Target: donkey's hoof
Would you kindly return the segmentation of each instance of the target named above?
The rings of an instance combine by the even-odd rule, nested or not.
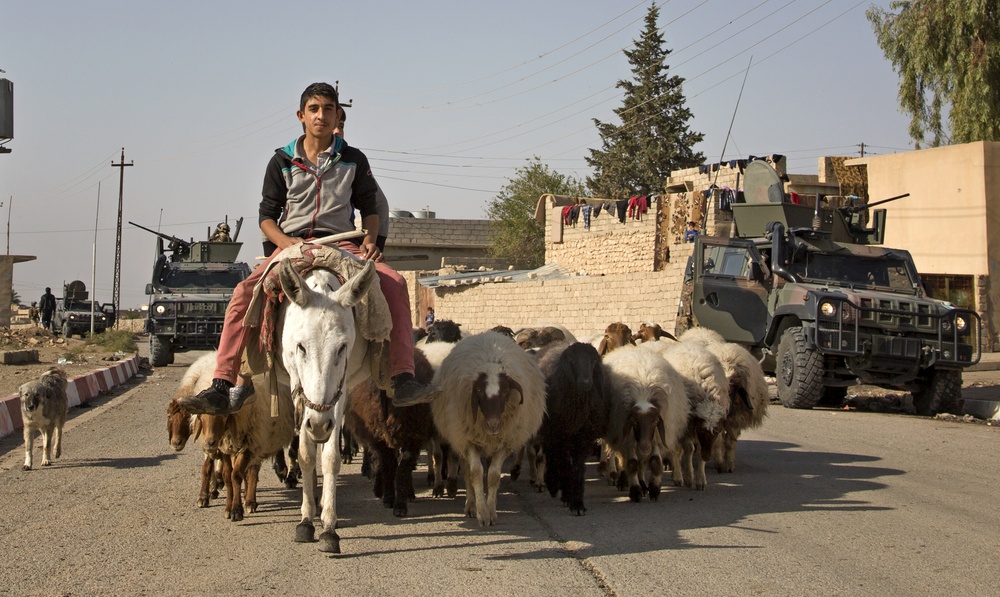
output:
[[[295,542],[315,542],[314,533],[314,525],[308,521],[303,521],[296,526],[295,537]]]
[[[324,531],[319,538],[320,545],[319,548],[321,552],[328,553],[333,553],[337,554],[341,553],[340,546],[340,539],[335,531]]]

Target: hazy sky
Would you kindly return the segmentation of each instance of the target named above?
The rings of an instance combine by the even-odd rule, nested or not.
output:
[[[14,266],[14,287],[25,300],[36,299],[47,285],[59,294],[63,283],[81,278],[89,288],[97,226],[97,301],[111,302],[120,171],[110,165],[125,154],[123,216],[121,306],[142,305],[154,255],[154,236],[126,224],[130,220],[187,239],[204,239],[216,222],[244,217],[242,258],[249,261],[262,253],[256,221],[263,170],[274,149],[291,141],[301,130],[294,114],[301,91],[312,81],[339,81],[342,100],[351,100],[346,138],[365,151],[394,209],[431,209],[440,218],[483,218],[486,204],[532,155],[560,172],[585,178],[587,149],[600,146],[591,118],[617,122],[612,111],[622,103],[615,81],[631,76],[623,50],[639,37],[650,1],[552,0],[286,3],[270,1],[0,1],[0,67],[14,84],[14,140],[5,145],[14,153],[0,155],[0,216],[8,216],[10,234],[0,222],[0,235],[12,254],[36,255],[38,260]],[[897,77],[875,43],[865,12],[871,0],[674,0],[658,3],[671,74],[682,76],[693,129],[706,135],[700,147],[710,162],[719,162],[747,64],[753,59],[724,159],[776,153],[787,154],[790,172],[815,174],[819,155],[857,155],[863,142],[870,153],[891,153],[912,148],[897,102]]]

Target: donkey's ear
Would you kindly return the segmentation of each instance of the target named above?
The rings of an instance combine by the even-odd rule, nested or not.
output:
[[[342,288],[337,291],[336,300],[347,306],[352,306],[358,303],[366,296],[369,289],[372,284],[377,282],[377,278],[376,265],[374,261],[366,261],[362,271],[346,282]]]
[[[279,282],[285,295],[298,305],[303,307],[307,304],[310,290],[306,285],[301,275],[299,274],[288,260],[283,260],[278,267]]]

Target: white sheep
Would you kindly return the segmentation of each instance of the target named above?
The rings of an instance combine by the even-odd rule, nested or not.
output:
[[[770,399],[767,383],[760,363],[745,348],[733,343],[717,343],[707,346],[720,360],[728,380],[730,403],[729,410],[722,423],[723,434],[716,441],[713,456],[718,472],[735,472],[736,444],[742,430],[759,427],[765,418]]]
[[[485,332],[464,339],[457,343],[435,374],[434,383],[441,391],[431,405],[435,425],[444,439],[463,459],[467,494],[465,508],[466,516],[476,516],[482,527],[496,524],[496,498],[504,461],[538,432],[545,412],[545,380],[533,358],[527,354],[508,336],[495,332]],[[483,481],[483,457],[490,460],[485,493]]]
[[[702,490],[706,489],[705,462],[711,458],[716,438],[722,430],[722,422],[729,410],[729,385],[722,365],[717,357],[701,343],[689,340],[679,342],[662,355],[684,379],[685,388],[691,408],[690,417],[681,443],[682,453],[671,452],[672,477],[675,484]],[[700,457],[695,458],[695,453],[700,453]]]
[[[699,343],[705,346],[712,344],[725,343],[726,341],[722,335],[711,329],[703,327],[692,327],[685,331],[677,340],[681,342],[692,342]]]
[[[645,479],[650,498],[656,500],[660,491],[663,468],[662,459],[664,451],[676,452],[688,422],[690,407],[682,378],[667,361],[653,352],[634,346],[623,346],[605,355],[606,377],[611,400],[611,414],[608,434],[604,439],[607,444],[623,462],[631,500],[637,502],[641,500],[640,476],[645,477],[645,467],[649,467],[649,478]],[[619,487],[623,487],[623,475],[619,475]]]

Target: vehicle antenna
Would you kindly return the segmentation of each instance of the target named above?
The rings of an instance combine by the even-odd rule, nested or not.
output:
[[[739,105],[752,62],[753,55],[751,55],[744,77],[728,130],[724,142],[723,148],[720,157],[720,163],[723,161],[725,153],[735,120]],[[708,210],[706,209],[702,217],[701,234],[706,233]],[[721,168],[716,171],[715,178],[710,188],[715,188]]]

